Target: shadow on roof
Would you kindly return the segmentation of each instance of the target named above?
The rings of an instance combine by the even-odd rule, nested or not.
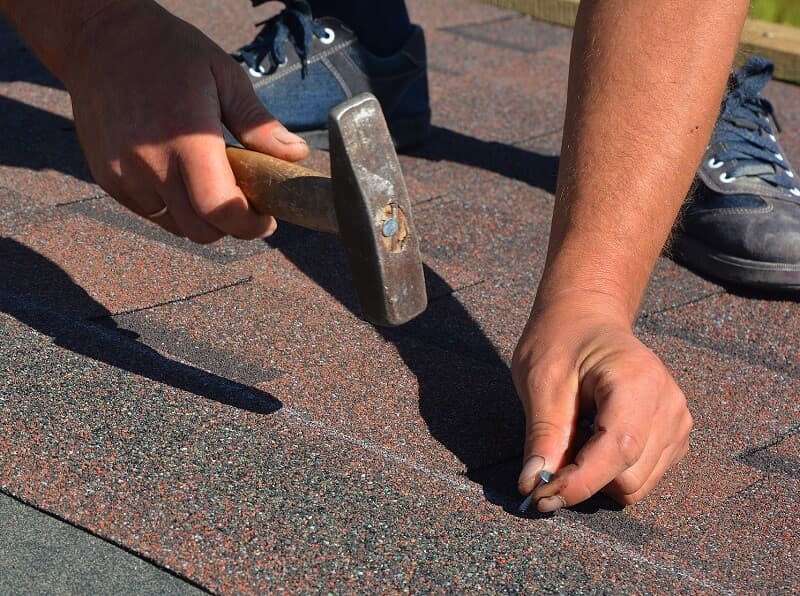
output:
[[[551,194],[555,193],[559,156],[541,154],[515,145],[491,141],[485,141],[450,129],[433,126],[431,140],[427,143],[404,152],[407,155],[431,161],[448,161],[478,168],[496,173],[506,178],[517,180],[546,191]]]
[[[135,340],[139,337],[134,333],[118,327],[103,307],[95,301],[56,264],[15,240],[0,237],[0,309],[36,331],[51,337],[56,345],[76,353],[177,389],[255,413],[270,414],[282,408],[281,402],[270,394],[171,359]],[[75,314],[88,312],[101,319],[95,324]]]

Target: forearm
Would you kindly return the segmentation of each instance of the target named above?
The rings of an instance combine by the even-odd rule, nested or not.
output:
[[[6,16],[45,65],[57,76],[63,76],[66,56],[77,36],[86,23],[94,19],[108,7],[120,0],[0,0],[0,12]]]
[[[565,130],[547,263],[537,296],[536,308],[542,309],[558,302],[564,293],[583,292],[601,296],[629,324],[633,321],[651,272],[689,187],[703,150],[711,133],[748,5],[748,1],[676,0],[665,2],[634,2],[627,0],[583,1],[579,10],[572,51]]]

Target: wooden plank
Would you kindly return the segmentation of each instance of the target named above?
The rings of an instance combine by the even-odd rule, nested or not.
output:
[[[509,9],[529,15],[536,19],[558,24],[570,27],[574,26],[578,6],[580,0],[480,0],[486,3]]]
[[[737,56],[737,64],[742,65],[750,55],[760,55],[772,61],[775,65],[775,78],[800,84],[800,28],[752,19],[748,19],[742,35]]]
[[[752,19],[748,19],[743,31],[736,60],[737,65],[743,64],[750,55],[760,55],[772,61],[775,65],[774,78],[800,84],[800,28]],[[479,0],[489,4],[527,14],[536,19],[571,27],[573,26],[580,0]]]

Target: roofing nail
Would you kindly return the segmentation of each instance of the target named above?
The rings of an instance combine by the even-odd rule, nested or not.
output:
[[[523,501],[520,505],[518,509],[518,513],[523,513],[527,510],[531,503],[533,496],[533,490]],[[545,484],[551,481],[552,474],[550,472],[543,470],[539,472],[540,484]]]

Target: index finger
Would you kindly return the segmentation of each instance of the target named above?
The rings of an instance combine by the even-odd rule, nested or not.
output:
[[[227,234],[244,239],[251,239],[265,236],[274,231],[275,221],[271,216],[259,214],[255,211],[237,184],[227,157],[224,140],[221,135],[207,133],[191,135],[182,139],[177,152],[180,171],[190,203],[199,216],[216,228]]]

